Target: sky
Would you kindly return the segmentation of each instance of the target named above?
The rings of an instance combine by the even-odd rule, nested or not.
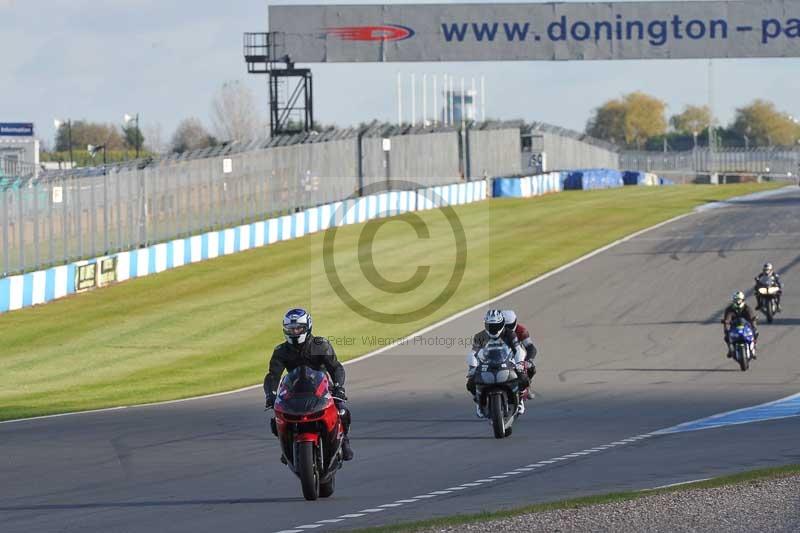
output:
[[[267,30],[267,5],[292,1],[241,0],[0,0],[0,29],[4,43],[0,63],[0,122],[35,122],[38,136],[53,145],[53,118],[121,123],[124,113],[140,114],[143,131],[159,125],[166,141],[182,118],[197,117],[210,127],[210,105],[215,92],[225,81],[240,80],[253,90],[267,120],[266,77],[247,74],[242,55],[242,32]],[[686,104],[708,103],[708,60],[673,60],[669,61],[334,64],[313,65],[316,120],[346,126],[369,120],[397,120],[396,88],[398,71],[408,85],[411,73],[415,73],[419,84],[424,73],[462,77],[486,77],[487,115],[494,118],[536,120],[583,131],[592,110],[607,100],[638,89],[667,101],[669,114],[680,112]],[[719,122],[728,123],[738,108],[758,97],[774,101],[781,110],[800,117],[800,100],[797,96],[800,59],[714,60],[714,103]],[[308,0],[303,4],[380,3],[374,1]],[[395,0],[389,3],[448,3],[447,0]]]

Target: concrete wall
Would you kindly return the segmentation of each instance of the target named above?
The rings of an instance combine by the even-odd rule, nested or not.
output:
[[[557,170],[581,168],[604,168],[619,169],[619,153],[573,138],[560,136],[556,134],[544,132],[544,150],[547,155],[547,170]]]
[[[469,130],[470,171],[471,177],[476,178],[519,175],[522,171],[520,159],[521,141],[519,128],[507,128],[503,129]]]
[[[458,135],[455,131],[440,132],[387,137],[391,140],[391,149],[389,153],[389,169],[391,178],[415,182],[421,185],[432,185],[452,183],[461,179],[459,160]],[[383,137],[363,137],[363,160],[364,186],[374,183],[386,180],[385,153],[383,149]]]

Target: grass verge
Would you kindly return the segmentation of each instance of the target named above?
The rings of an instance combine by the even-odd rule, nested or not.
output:
[[[463,229],[467,252],[462,279],[454,293],[439,305],[401,324],[362,317],[344,305],[328,280],[323,259],[323,233],[222,258],[215,259],[24,310],[0,315],[0,420],[166,400],[230,390],[260,382],[273,346],[281,340],[280,318],[288,307],[306,306],[315,318],[315,333],[330,336],[342,360],[361,355],[527,281],[624,236],[689,211],[699,205],[776,186],[743,184],[723,186],[634,187],[614,190],[563,193],[530,199],[500,199],[454,208],[454,212]],[[438,209],[338,229],[333,256],[341,281],[356,300],[388,314],[406,313],[421,308],[446,286],[453,273],[456,255],[451,221]],[[402,292],[383,290],[364,280],[377,276]],[[373,242],[361,240],[365,227],[374,230]],[[371,253],[375,258],[374,271],[364,267]],[[420,272],[426,274],[419,283],[406,282]],[[421,220],[426,229],[420,233],[412,224]]]
[[[672,493],[693,490],[713,488],[756,481],[761,481],[800,474],[800,464],[773,468],[754,470],[694,483],[690,483],[653,490],[621,492],[539,504],[495,512],[487,512],[476,514],[447,517],[422,521],[397,524],[382,527],[359,529],[357,533],[384,533],[421,531],[439,527],[449,527],[467,524],[493,521],[515,516],[559,510],[577,509],[616,502],[636,500],[657,494]]]

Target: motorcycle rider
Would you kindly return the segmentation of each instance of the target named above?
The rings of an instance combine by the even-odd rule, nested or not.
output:
[[[526,353],[525,359],[528,378],[531,383],[537,370],[534,361],[538,351],[528,329],[518,321],[515,311],[511,310],[502,310],[505,321],[505,328],[514,332]],[[528,390],[527,399],[532,400],[535,396],[529,386]]]
[[[764,300],[757,290],[761,287],[768,287],[771,285],[775,285],[780,291],[775,295],[777,311],[781,313],[781,297],[783,288],[779,276],[774,270],[772,263],[765,263],[762,272],[754,278],[756,283],[755,286],[755,293],[757,301],[757,310],[764,310]]]
[[[750,323],[752,327],[754,336],[754,345],[757,344],[759,333],[757,327],[757,316],[750,307],[746,304],[744,293],[738,290],[732,297],[732,302],[725,310],[722,322],[724,325],[724,339],[728,347],[727,358],[733,358],[733,346],[731,345],[729,333],[733,323],[742,318]],[[755,347],[754,347],[752,358],[756,360]]]
[[[478,364],[477,353],[493,340],[501,340],[511,349],[515,356],[515,360],[520,376],[520,389],[523,390],[528,387],[529,383],[524,369],[525,353],[514,331],[505,328],[505,319],[501,310],[491,309],[486,312],[484,319],[484,329],[474,335],[472,348],[467,357],[468,370],[466,387],[472,396],[477,405],[476,412],[479,417],[483,416],[476,393],[475,380],[475,374]],[[520,414],[524,413],[524,402],[520,398]]]
[[[266,396],[266,409],[274,407],[281,376],[284,370],[291,371],[304,364],[318,371],[326,370],[332,378],[332,397],[347,401],[344,387],[345,379],[345,371],[343,366],[337,359],[334,349],[326,338],[312,335],[312,317],[303,309],[297,308],[288,310],[283,319],[283,330],[286,341],[276,346],[269,362],[269,370],[264,379],[264,389]],[[351,419],[349,410],[339,401],[335,401],[340,412],[345,432],[342,444],[342,454],[345,461],[353,460],[353,453],[349,440],[349,431]]]

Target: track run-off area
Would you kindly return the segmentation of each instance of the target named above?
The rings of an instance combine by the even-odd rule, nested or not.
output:
[[[339,471],[335,496],[315,502],[303,501],[298,481],[280,461],[279,443],[270,434],[259,388],[193,401],[0,424],[0,529],[4,531],[295,531],[345,529],[515,506],[611,491],[643,489],[761,467],[800,462],[800,406],[793,396],[800,392],[800,304],[792,294],[793,280],[800,275],[800,191],[794,188],[779,195],[732,203],[690,215],[642,233],[499,299],[493,306],[512,308],[532,331],[540,350],[535,388],[537,394],[507,440],[494,440],[488,422],[475,418],[473,405],[464,388],[464,340],[480,329],[484,306],[460,314],[378,354],[347,365],[355,460]],[[762,324],[759,357],[747,374],[726,358],[719,318],[733,291],[743,289],[752,303],[752,278],[765,261],[773,262],[788,287],[781,314],[773,324]],[[317,334],[334,335],[319,322]]]

